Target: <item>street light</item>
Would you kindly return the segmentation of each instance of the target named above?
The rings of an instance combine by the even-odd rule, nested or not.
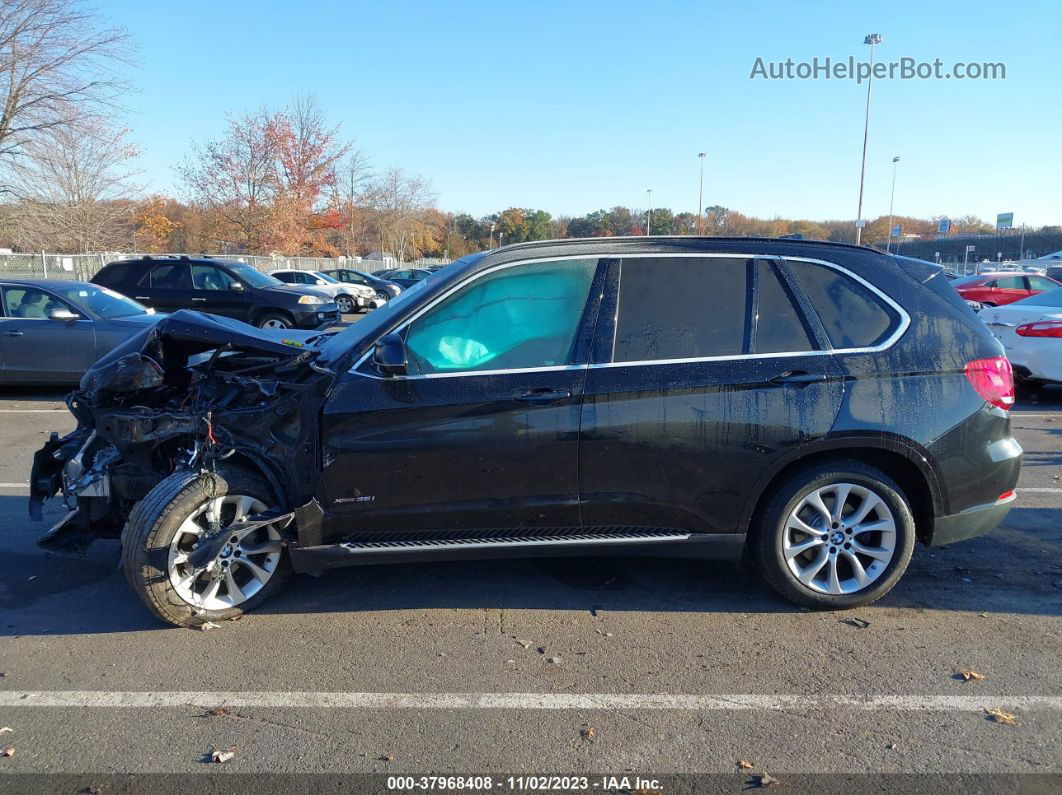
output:
[[[492,249],[494,248],[493,236],[495,228],[495,224],[493,221],[490,226],[490,243],[489,248]]]
[[[646,236],[650,236],[651,220],[651,197],[652,189],[647,189],[648,204],[647,215],[647,219]]]
[[[696,222],[696,234],[701,234],[701,216],[703,208],[703,187],[704,165],[706,154],[705,152],[700,152],[697,157],[700,161],[700,183],[698,199],[698,208]]]
[[[897,164],[900,160],[900,156],[895,156],[892,160],[893,165],[892,186],[890,196],[890,204],[888,232],[886,253],[890,253],[893,224],[893,212],[895,189],[896,180]],[[898,240],[898,249],[899,247],[899,238]]]
[[[866,155],[868,136],[874,64],[874,46],[883,42],[883,38],[880,34],[872,33],[865,36],[864,43],[870,46],[870,74],[868,80],[868,86],[865,117],[865,123],[862,156],[859,196],[857,216],[856,243],[860,245],[862,228],[858,223],[862,218]]]

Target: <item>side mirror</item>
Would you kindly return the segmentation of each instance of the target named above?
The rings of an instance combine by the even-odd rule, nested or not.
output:
[[[238,281],[233,281],[230,286],[230,291],[241,292],[245,289],[243,283]]]
[[[68,322],[79,320],[81,316],[69,310],[60,308],[62,309],[55,309],[50,311],[48,317],[52,320]]]
[[[398,334],[387,334],[376,343],[374,354],[374,362],[381,373],[393,375],[403,375],[407,373],[407,356],[404,342]]]

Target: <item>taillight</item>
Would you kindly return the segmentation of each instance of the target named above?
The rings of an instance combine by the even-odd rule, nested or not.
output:
[[[1037,321],[1023,324],[1017,327],[1015,333],[1020,336],[1025,337],[1035,337],[1062,338],[1062,321]]]
[[[1012,369],[1009,360],[1004,356],[973,360],[967,363],[964,369],[965,375],[977,393],[987,402],[993,406],[1006,410],[1013,406],[1015,398]]]

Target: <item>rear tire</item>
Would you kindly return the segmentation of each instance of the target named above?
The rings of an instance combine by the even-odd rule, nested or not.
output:
[[[248,515],[265,509],[274,503],[268,482],[239,468],[220,469],[216,477],[190,472],[177,472],[163,480],[135,506],[122,532],[122,567],[126,578],[145,606],[159,619],[176,626],[190,627],[237,618],[280,591],[291,575],[290,562],[278,530],[271,526],[244,535],[232,549],[215,579],[208,571],[191,578],[188,565],[179,562],[198,537],[188,529],[196,524],[209,527],[202,514],[207,505],[220,503],[220,525],[224,527],[239,518],[241,499]]]
[[[857,460],[838,460],[800,469],[773,490],[759,514],[750,542],[757,566],[769,584],[790,601],[808,608],[831,610],[855,608],[871,604],[889,592],[906,570],[914,549],[916,534],[914,517],[901,488],[881,470]]]

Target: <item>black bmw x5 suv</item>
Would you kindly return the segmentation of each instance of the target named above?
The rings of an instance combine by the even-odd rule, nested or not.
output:
[[[30,511],[59,491],[77,512],[41,539],[48,549],[80,549],[98,537],[121,537],[125,575],[148,608],[164,621],[185,626],[237,616],[275,593],[293,571],[314,572],[343,565],[488,556],[628,553],[712,557],[748,556],[780,594],[804,606],[833,609],[864,605],[886,594],[903,575],[917,543],[937,546],[985,533],[1002,521],[1013,500],[1023,452],[1010,433],[1011,372],[1002,350],[934,265],[848,245],[785,240],[642,237],[533,243],[472,255],[342,332],[297,343],[179,311],[99,361],[69,400],[79,429],[47,443],[35,458]]]

